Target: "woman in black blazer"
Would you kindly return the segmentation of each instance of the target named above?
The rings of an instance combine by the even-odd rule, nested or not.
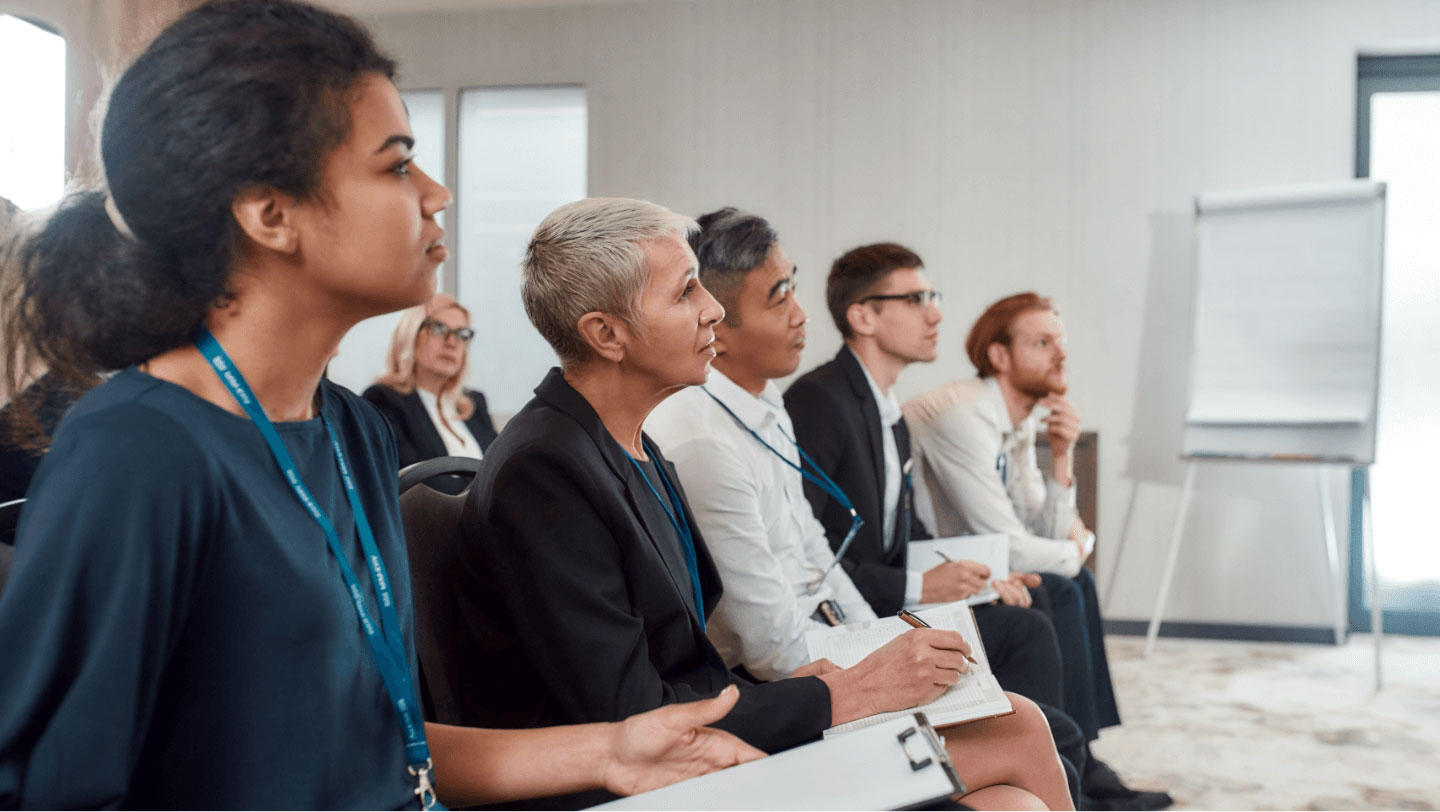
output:
[[[420,461],[445,456],[464,456],[480,458],[497,435],[480,392],[462,389],[466,368],[468,345],[473,336],[468,311],[449,295],[435,294],[428,302],[405,311],[393,332],[386,361],[386,373],[362,395],[380,410],[394,429],[401,468]]]

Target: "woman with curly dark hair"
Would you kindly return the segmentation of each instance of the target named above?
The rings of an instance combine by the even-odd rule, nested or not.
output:
[[[431,753],[438,790],[450,801],[476,803],[602,787],[631,793],[759,755],[736,739],[703,726],[727,712],[734,695],[662,709],[614,724],[516,731],[480,730],[425,724],[418,715],[412,609],[396,486],[395,444],[382,417],[360,398],[323,380],[323,369],[349,327],[364,318],[426,301],[446,250],[436,218],[451,195],[411,163],[413,141],[390,63],[354,21],[290,0],[226,0],[200,5],[166,29],[118,80],[104,122],[101,151],[109,189],[68,198],[23,250],[9,324],[49,369],[78,374],[120,370],[69,410],[31,486],[0,615],[0,807],[396,808],[430,800]]]

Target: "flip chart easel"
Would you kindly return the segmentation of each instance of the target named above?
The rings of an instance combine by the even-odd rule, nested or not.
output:
[[[1172,582],[1199,462],[1216,460],[1315,465],[1330,578],[1336,591],[1335,642],[1342,643],[1347,630],[1346,593],[1328,473],[1335,464],[1361,469],[1367,487],[1362,503],[1364,562],[1371,595],[1377,691],[1382,683],[1382,625],[1369,490],[1369,467],[1374,461],[1384,254],[1385,184],[1367,180],[1344,183],[1208,194],[1195,199],[1195,287],[1189,399],[1180,457],[1188,462],[1180,502],[1145,647],[1147,659],[1153,651]]]

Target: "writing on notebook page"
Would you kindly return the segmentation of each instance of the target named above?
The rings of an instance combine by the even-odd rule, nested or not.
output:
[[[827,730],[825,735],[849,732],[900,717],[918,710],[923,711],[938,727],[1008,713],[1014,710],[992,673],[976,627],[971,609],[963,603],[943,605],[917,613],[934,628],[959,632],[971,648],[971,654],[977,661],[969,674],[964,675],[938,698],[915,709],[907,709],[872,715]],[[851,667],[911,627],[897,618],[885,618],[874,621],[813,631],[807,634],[806,641],[811,660],[827,658],[843,668]]]

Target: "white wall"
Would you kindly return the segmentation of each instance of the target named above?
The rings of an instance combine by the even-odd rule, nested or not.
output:
[[[643,197],[692,214],[733,203],[772,219],[806,284],[801,295],[814,327],[802,370],[828,359],[839,343],[822,305],[828,261],[849,246],[894,239],[920,251],[950,313],[939,363],[909,370],[899,383],[902,397],[972,372],[959,349],[967,327],[985,303],[1029,287],[1057,297],[1070,330],[1073,398],[1101,439],[1101,584],[1113,576],[1114,547],[1134,481],[1143,481],[1110,617],[1144,618],[1153,600],[1183,470],[1176,459],[1183,406],[1189,305],[1191,200],[1198,191],[1348,178],[1352,175],[1356,48],[1440,36],[1440,4],[1402,0],[1114,2],[996,0],[887,2],[711,0],[380,17],[375,30],[400,59],[406,87],[583,82],[590,104],[590,194]],[[1303,469],[1216,464],[1203,469],[1169,615],[1174,620],[1326,626],[1332,614],[1314,476]],[[1334,490],[1343,495],[1348,479],[1336,473]]]

